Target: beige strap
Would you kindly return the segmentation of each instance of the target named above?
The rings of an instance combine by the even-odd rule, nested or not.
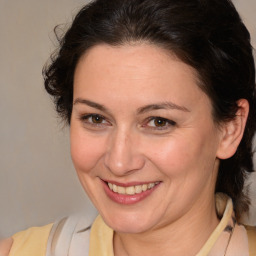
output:
[[[224,199],[227,201],[226,208],[224,212],[223,216],[220,222],[211,235],[205,244],[200,251],[196,256],[204,256],[208,255],[218,238],[225,228],[228,222],[232,215],[233,211],[233,204],[231,198],[225,197],[223,197],[223,201]],[[221,194],[218,196],[222,196]]]
[[[249,226],[245,226],[245,227],[247,231],[248,237],[249,251],[249,255],[252,256],[256,256],[256,227]]]
[[[47,246],[46,256],[88,256],[89,249],[90,229],[90,225],[93,221],[94,216],[87,215],[85,213],[72,215],[68,217],[55,222],[51,230],[48,241]]]

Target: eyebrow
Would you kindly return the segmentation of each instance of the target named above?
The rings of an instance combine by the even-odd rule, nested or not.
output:
[[[142,107],[137,110],[137,114],[142,114],[153,110],[166,109],[170,109],[179,110],[185,112],[190,112],[186,107],[178,105],[172,102],[161,102],[163,103],[154,104],[150,104]],[[110,113],[110,112],[104,105],[85,99],[78,98],[74,101],[73,105],[80,104],[84,104],[97,109],[104,112]]]
[[[73,104],[73,105],[80,104],[84,104],[89,106],[93,108],[95,108],[101,111],[105,112],[109,112],[105,106],[91,101],[86,99],[76,98]]]
[[[164,109],[168,109],[177,110],[185,112],[190,112],[186,107],[178,105],[172,102],[162,102],[164,103],[153,104],[147,105],[138,109],[137,113],[140,114],[141,114],[154,110]]]

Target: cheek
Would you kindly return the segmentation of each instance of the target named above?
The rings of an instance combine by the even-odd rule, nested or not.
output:
[[[216,146],[213,140],[209,139],[209,135],[205,134],[191,133],[187,134],[187,136],[184,132],[181,136],[178,135],[168,139],[163,140],[162,142],[154,146],[148,147],[151,160],[159,169],[167,175],[171,175],[173,178],[178,177],[185,175],[193,174],[193,172],[205,172],[205,170],[210,170],[213,165],[216,158],[216,152],[214,151]],[[156,147],[158,150],[156,151]]]
[[[166,142],[161,145],[161,150],[160,150],[156,152],[152,152],[152,160],[159,169],[167,175],[178,176],[180,175],[182,170],[187,170],[187,166],[192,163],[191,162],[191,154],[192,152],[187,150],[188,147],[181,142],[183,141],[176,141],[174,140],[170,142],[171,143]]]
[[[100,160],[103,154],[104,150],[103,143],[101,139],[90,136],[86,136],[86,134],[76,129],[71,129],[70,134],[71,158],[77,171],[78,172],[89,173]]]

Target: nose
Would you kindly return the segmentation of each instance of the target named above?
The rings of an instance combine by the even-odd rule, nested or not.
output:
[[[119,131],[112,134],[109,139],[108,144],[107,150],[105,154],[104,162],[106,167],[116,176],[125,176],[130,174],[143,168],[145,161],[143,154],[139,152],[138,141],[138,137],[134,135],[128,131]]]

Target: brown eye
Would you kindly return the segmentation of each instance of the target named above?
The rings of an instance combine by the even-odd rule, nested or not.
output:
[[[157,127],[162,127],[166,126],[167,122],[167,120],[161,118],[157,118],[155,119],[154,120],[154,125]]]
[[[98,115],[92,115],[91,118],[92,123],[99,124],[103,123],[104,119],[102,116]]]
[[[175,126],[177,124],[173,121],[165,118],[159,117],[152,117],[148,120],[147,124],[143,127],[148,127],[148,128],[156,130],[160,130],[169,129]]]
[[[105,118],[105,117],[98,114],[88,114],[90,115],[81,116],[80,119],[84,124],[89,124],[95,126],[109,125],[110,124]]]

